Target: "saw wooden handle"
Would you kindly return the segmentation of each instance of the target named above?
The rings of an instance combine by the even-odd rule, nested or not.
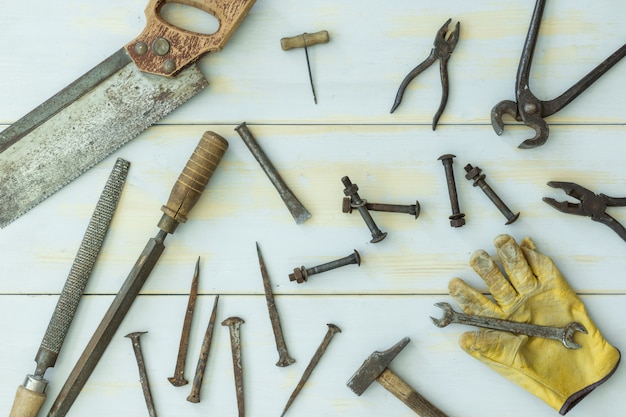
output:
[[[147,21],[146,26],[142,34],[124,47],[133,61],[141,71],[167,76],[175,76],[183,69],[206,53],[220,51],[244,19],[256,0],[150,0],[145,12]],[[175,3],[190,6],[213,15],[219,22],[219,29],[214,34],[204,34],[192,32],[175,26],[167,22],[160,13],[164,5],[170,3]]]
[[[172,189],[167,203],[161,209],[168,218],[174,221],[173,227],[178,224],[186,222],[188,214],[198,200],[222,158],[228,148],[228,142],[221,136],[213,132],[208,131],[203,134],[201,139]],[[167,230],[161,225],[165,222],[162,221],[159,226],[165,231],[170,233],[174,230]]]
[[[17,390],[12,408],[9,417],[36,417],[38,414],[46,398],[46,394],[30,390],[20,385]]]
[[[415,390],[388,368],[387,368],[378,376],[377,380],[382,386],[407,405],[411,409],[422,417],[448,417],[448,416],[418,393]]]
[[[329,43],[329,35],[326,30],[322,30],[314,33],[305,33],[296,36],[283,38],[280,41],[282,50],[287,51],[291,49],[298,48],[306,47],[322,43]]]

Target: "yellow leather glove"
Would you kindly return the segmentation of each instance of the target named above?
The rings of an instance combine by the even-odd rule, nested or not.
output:
[[[470,264],[487,285],[494,300],[485,296],[457,277],[449,283],[449,292],[465,313],[488,316],[509,320],[549,326],[561,327],[573,321],[581,323],[589,333],[576,333],[575,342],[583,346],[578,349],[568,349],[558,341],[485,329],[464,333],[458,341],[462,349],[502,375],[538,397],[564,415],[588,394],[612,375],[620,362],[620,352],[606,341],[589,317],[584,305],[566,281],[550,258],[537,252],[533,241],[526,237],[519,246],[511,236],[500,235],[493,240],[506,277],[484,250],[475,251],[470,258]]]

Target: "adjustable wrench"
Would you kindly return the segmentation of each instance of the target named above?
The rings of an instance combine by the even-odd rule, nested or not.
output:
[[[574,332],[588,333],[583,325],[577,322],[571,322],[563,327],[556,327],[517,322],[489,317],[485,316],[471,315],[456,312],[449,303],[439,302],[434,305],[444,310],[444,315],[441,319],[431,318],[434,324],[439,327],[444,327],[451,323],[463,324],[495,330],[503,331],[530,336],[546,338],[561,341],[566,348],[573,349],[577,349],[582,346],[574,342]]]

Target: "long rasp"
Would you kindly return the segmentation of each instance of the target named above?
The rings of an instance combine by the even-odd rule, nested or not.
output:
[[[27,375],[24,384],[18,387],[10,417],[36,417],[46,397],[45,393],[48,382],[44,377],[46,370],[54,366],[97,258],[99,254],[117,206],[127,175],[130,163],[122,158],[118,158],[101,194],[88,225],[46,331],[35,359],[37,365],[34,374]]]
[[[173,234],[180,223],[186,222],[188,213],[197,202],[228,147],[228,143],[225,139],[213,132],[205,132],[171,191],[168,201],[161,209],[164,213],[158,224],[159,230],[156,236],[149,240],[82,353],[48,413],[48,417],[62,417],[66,415],[89,378],[150,274],[165,249],[164,241],[168,234]]]
[[[139,36],[74,82],[0,133],[0,227],[4,227],[51,195],[188,100],[209,84],[194,63],[204,54],[221,50],[257,0],[150,0],[146,10],[146,27]],[[219,29],[212,34],[193,33],[170,24],[159,14],[166,3],[183,3],[211,14],[219,21]]]

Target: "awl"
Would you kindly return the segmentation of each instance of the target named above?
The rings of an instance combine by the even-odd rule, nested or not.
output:
[[[4,227],[113,152],[206,87],[208,82],[194,63],[204,54],[221,50],[254,4],[256,0],[150,0],[146,10],[146,25],[142,34],[64,89],[0,133],[0,227]],[[219,28],[215,33],[207,35],[187,31],[168,23],[159,13],[166,3],[181,3],[211,14],[219,21]]]
[[[226,151],[229,143],[220,136],[212,132],[205,132],[171,191],[168,201],[162,208],[163,214],[158,224],[159,230],[156,236],[149,240],[129,274],[78,360],[48,413],[48,417],[58,417],[65,416],[81,391],[127,313],[165,248],[164,241],[168,234],[174,233],[180,223],[186,222],[188,214],[196,203]]]

